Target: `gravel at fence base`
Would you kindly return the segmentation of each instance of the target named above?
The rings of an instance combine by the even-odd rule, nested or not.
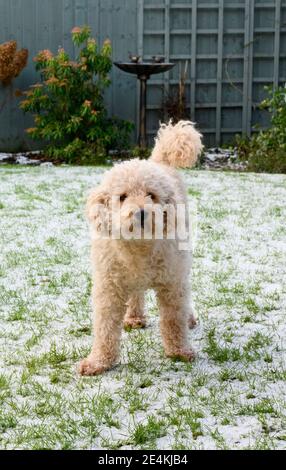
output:
[[[224,169],[236,171],[244,171],[247,167],[247,162],[243,162],[239,160],[237,152],[233,149],[211,148],[206,150],[201,159],[201,168],[208,170],[219,170]],[[9,153],[0,153],[0,164],[16,164],[38,166],[36,165],[51,166],[54,164],[41,158],[41,151],[31,151],[33,152]],[[117,152],[110,152],[109,155],[108,163],[118,162],[125,159],[120,158],[120,154]]]
[[[242,171],[246,170],[247,166],[247,162],[240,161],[237,153],[235,149],[210,148],[206,150],[201,160],[203,169],[226,169],[233,170]]]
[[[31,152],[11,153],[0,153],[0,164],[8,164],[35,165],[45,165],[48,163],[49,167],[53,164],[50,162],[44,162],[38,157],[42,154],[41,153],[40,151],[29,151]]]

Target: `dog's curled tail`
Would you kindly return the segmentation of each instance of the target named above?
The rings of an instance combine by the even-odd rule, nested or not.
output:
[[[155,145],[151,155],[150,160],[174,167],[192,167],[196,162],[198,157],[202,150],[203,146],[201,140],[202,135],[195,129],[193,121],[181,120],[177,124],[173,124],[171,119],[168,124],[161,124],[156,138],[155,139]]]

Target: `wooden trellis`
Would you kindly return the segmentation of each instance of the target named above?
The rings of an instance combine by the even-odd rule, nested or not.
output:
[[[236,133],[250,134],[255,124],[259,123],[263,126],[267,126],[267,115],[256,107],[264,95],[263,86],[272,84],[275,86],[286,81],[286,2],[282,0],[263,1],[259,0],[187,0],[183,1],[169,0],[138,0],[138,53],[146,60],[157,54],[164,55],[166,60],[176,62],[189,60],[189,75],[186,82],[189,89],[187,95],[187,108],[191,119],[197,122],[199,126],[207,137],[207,143],[217,145],[232,139]],[[149,81],[148,119],[148,132],[151,137],[155,133],[162,103],[162,87],[166,91],[179,85],[179,67],[175,67],[174,71],[155,77]]]

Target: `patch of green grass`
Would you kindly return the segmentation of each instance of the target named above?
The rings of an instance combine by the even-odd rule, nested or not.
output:
[[[249,298],[244,299],[244,303],[243,301],[244,306],[248,309],[248,311],[254,314],[257,314],[261,310],[259,306],[257,304],[254,299],[249,297]]]
[[[225,368],[223,369],[221,369],[219,373],[219,379],[221,382],[225,382],[232,381],[237,379],[237,376],[234,370],[233,369]]]
[[[69,330],[69,334],[73,335],[73,336],[78,338],[86,335],[90,335],[91,333],[91,327],[90,325],[86,325],[81,327],[75,328],[73,328]]]
[[[70,265],[73,259],[73,255],[71,251],[72,250],[70,250],[64,246],[58,246],[57,249],[56,253],[49,259],[49,265]]]
[[[66,361],[68,357],[68,354],[66,349],[63,345],[60,349],[55,343],[51,343],[50,350],[46,353],[45,353],[44,357],[47,363],[51,365],[51,366],[55,366],[61,364],[61,363]]]
[[[193,188],[188,188],[188,194],[191,196],[196,197],[200,197],[201,195],[201,191],[198,190]]]
[[[253,315],[245,314],[247,315],[243,315],[242,318],[242,322],[245,323],[251,323],[255,321],[255,315]]]
[[[109,393],[102,392],[102,393],[96,395],[91,398],[91,402],[88,404],[88,408],[92,413],[98,424],[104,424],[108,426],[108,427],[112,427],[119,428],[119,423],[115,416],[119,406],[114,400]]]
[[[204,350],[212,360],[218,363],[222,363],[230,361],[236,361],[240,360],[242,356],[240,350],[237,348],[233,348],[220,345],[217,340],[215,326],[208,331],[207,336],[207,345]]]
[[[259,415],[264,414],[277,415],[277,412],[274,405],[272,400],[269,398],[264,398],[259,401],[255,403],[245,405],[240,408],[239,413],[241,415]]]
[[[252,335],[244,346],[243,349],[244,353],[249,360],[255,360],[260,358],[262,353],[261,354],[261,349],[271,344],[271,339],[267,336],[258,331]]]
[[[164,421],[157,418],[151,415],[147,419],[147,423],[144,424],[142,423],[135,424],[132,434],[132,439],[135,445],[145,448],[154,448],[155,443],[156,439],[162,437],[166,434],[165,423]]]
[[[8,377],[2,373],[0,373],[0,390],[6,390],[10,388],[10,383]]]
[[[80,207],[83,211],[84,203],[83,197],[79,197],[78,195],[72,194],[67,194],[64,199],[65,199],[65,209],[66,213],[71,213],[77,211],[79,211]]]
[[[217,428],[215,429],[210,431],[210,434],[212,438],[213,438],[216,443],[218,449],[224,450],[228,449],[227,448],[225,441],[225,440],[218,430]]]
[[[281,206],[273,206],[275,207],[271,207],[269,211],[268,209],[268,215],[276,217],[281,217],[283,213],[283,210]]]
[[[3,433],[7,432],[10,429],[12,429],[16,427],[17,423],[16,417],[15,417],[14,413],[10,413],[1,413],[0,416],[0,432]],[[0,443],[1,441],[1,436],[0,438]]]
[[[193,439],[196,440],[198,437],[203,435],[202,426],[200,420],[205,417],[202,411],[197,410],[193,408],[183,408],[179,407],[175,400],[170,403],[171,407],[171,411],[168,415],[168,422],[172,427],[175,426],[183,433],[189,433],[190,430]]]
[[[140,379],[139,387],[142,389],[143,389],[147,388],[153,385],[153,379],[152,381],[151,377],[143,377],[141,381]]]
[[[13,308],[9,314],[8,319],[10,321],[19,321],[24,320],[26,315],[29,310],[28,306],[26,302],[20,299],[19,300]]]
[[[59,240],[55,237],[50,236],[50,237],[47,238],[45,242],[48,246],[56,246],[59,242]]]
[[[25,343],[25,347],[26,347],[28,351],[40,342],[42,335],[39,333],[35,333],[35,331]]]

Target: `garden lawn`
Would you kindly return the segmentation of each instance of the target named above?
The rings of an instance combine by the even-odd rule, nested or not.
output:
[[[84,202],[89,189],[98,183],[105,168],[51,167],[1,167],[0,175],[0,447],[7,449],[226,449],[286,449],[286,366],[285,362],[286,252],[286,177],[281,175],[265,175],[192,171],[184,171],[193,213],[197,203],[197,233],[192,272],[193,298],[199,317],[199,326],[190,333],[191,342],[197,352],[197,358],[193,364],[172,361],[164,357],[159,333],[158,314],[153,292],[147,293],[148,327],[144,330],[123,333],[120,365],[102,376],[81,378],[76,372],[76,364],[89,353],[91,345],[91,328],[89,232],[84,216]]]

